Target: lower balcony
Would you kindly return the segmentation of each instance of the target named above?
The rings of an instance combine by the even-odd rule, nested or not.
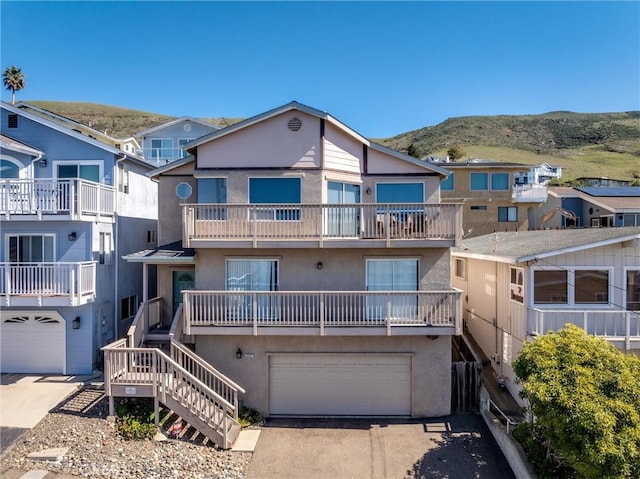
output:
[[[349,292],[323,291],[183,291],[184,333],[188,335],[208,334],[213,335],[332,335],[355,336],[390,335],[421,335],[432,336],[461,334],[461,290],[444,291],[353,291]]]
[[[3,299],[6,306],[77,306],[92,302],[95,296],[96,262],[73,262],[67,263],[57,262],[55,263],[0,263],[0,295]]]
[[[570,309],[545,309],[533,308],[528,310],[528,321],[527,330],[529,334],[534,336],[561,329],[568,323],[582,328],[588,333],[608,340],[618,347],[625,350],[640,349],[640,312],[636,312],[625,310],[586,309],[582,310]]]

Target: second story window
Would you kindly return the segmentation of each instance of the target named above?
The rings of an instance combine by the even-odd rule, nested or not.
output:
[[[58,178],[79,178],[95,182],[100,182],[100,166],[97,164],[69,164],[65,163],[58,164],[57,173]]]
[[[217,204],[223,204],[227,203],[227,191],[226,178],[199,178],[197,181],[197,202],[202,205]],[[202,206],[198,208],[198,219],[217,220],[223,220],[227,219],[227,209],[210,206]]]
[[[488,190],[488,173],[470,173],[470,190],[475,191]]]
[[[443,191],[453,191],[455,188],[455,173],[451,173],[446,179],[441,181],[440,185],[440,189]]]
[[[173,150],[173,141],[170,137],[169,139],[151,139],[151,145],[150,158],[153,160],[170,159],[174,157]]]
[[[184,150],[182,149],[184,144],[185,144],[191,141],[191,139],[180,139],[178,140],[180,151],[180,157],[182,158],[188,155],[188,153]]]
[[[424,203],[424,187],[423,183],[376,183],[376,203]]]
[[[127,194],[129,193],[129,176],[130,172],[129,165],[123,165],[119,168],[118,187],[118,191]]]
[[[25,234],[27,235],[12,235],[8,236],[8,258],[10,262],[15,263],[54,262],[54,234],[36,235]]]
[[[110,265],[112,262],[112,257],[111,253],[112,249],[111,240],[111,233],[103,232],[99,232],[99,264]]]
[[[509,179],[509,173],[491,173],[491,190],[501,191],[510,190]]]
[[[296,177],[282,177],[280,178],[249,178],[249,204],[301,204],[301,179]],[[298,221],[300,218],[300,208],[283,207],[281,208],[260,208],[256,210],[256,219],[261,220],[285,220]]]

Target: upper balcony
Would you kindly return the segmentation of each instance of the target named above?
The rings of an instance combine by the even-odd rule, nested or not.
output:
[[[155,164],[161,166],[186,156],[186,152],[180,148],[164,148],[159,147],[155,148],[142,148],[142,157],[147,161]]]
[[[540,184],[515,184],[512,189],[512,201],[516,203],[539,202],[545,202],[547,198],[547,186]]]
[[[79,306],[93,301],[96,291],[96,262],[73,262],[65,263],[57,262],[55,263],[0,263],[0,295],[3,299],[6,306],[25,306],[29,307],[52,306]]]
[[[68,220],[113,222],[115,217],[115,188],[110,186],[77,178],[71,179],[8,179],[0,180],[0,220]]]
[[[184,333],[188,335],[206,334],[229,335],[356,335],[362,336],[379,335],[461,335],[461,290],[439,291],[202,291],[192,290],[183,292]]]
[[[390,204],[369,203],[361,204],[183,204],[183,246],[188,247],[286,247],[297,248],[332,247],[336,248],[347,247],[376,248],[381,247],[451,247],[457,244],[462,227],[462,212],[460,204],[412,204],[406,203]]]

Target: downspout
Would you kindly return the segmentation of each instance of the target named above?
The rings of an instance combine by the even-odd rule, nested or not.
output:
[[[124,155],[115,161],[114,166],[114,171],[112,176],[115,190],[114,234],[115,239],[114,244],[115,274],[114,303],[114,340],[120,339],[118,328],[119,323],[118,314],[118,308],[119,276],[119,263],[120,259],[119,250],[119,227],[118,204],[119,192],[117,187],[118,181],[118,164],[127,159],[127,155]]]
[[[36,179],[35,176],[35,166],[34,168],[35,163],[43,158],[44,154],[45,153],[39,153],[31,162],[30,164],[31,168],[31,175],[32,179]]]

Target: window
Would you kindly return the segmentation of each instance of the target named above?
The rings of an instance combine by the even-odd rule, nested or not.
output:
[[[135,316],[137,312],[139,306],[138,295],[134,295],[130,296],[121,298],[121,310],[120,312],[121,320],[125,320]]]
[[[54,254],[54,234],[49,235],[12,235],[8,236],[9,248],[9,253],[8,257],[10,262],[15,263],[32,263],[53,262],[55,257]]]
[[[112,253],[111,237],[111,233],[103,232],[99,232],[99,264],[109,265],[112,264],[112,258],[111,251]]]
[[[284,177],[286,178],[249,178],[249,203],[254,204],[301,204],[301,182],[300,178]],[[256,219],[261,220],[300,221],[300,209],[292,207],[270,208],[256,208]]]
[[[524,270],[520,268],[515,268],[511,267],[510,270],[510,299],[519,303],[524,304]]]
[[[498,207],[498,222],[518,222],[518,211],[517,207]]]
[[[63,164],[59,164],[57,168],[57,174],[58,178],[79,178],[90,181],[96,182],[100,181],[100,164],[83,164],[65,163]]]
[[[596,270],[576,270],[574,273],[575,277],[574,281],[575,287],[575,303],[584,304],[592,303],[603,304],[608,304],[609,300],[609,275],[608,271]]]
[[[509,173],[491,173],[491,190],[509,190],[510,187],[509,182]]]
[[[19,178],[19,170],[20,168],[18,164],[10,160],[6,159],[0,159],[0,178],[6,179],[7,178]]]
[[[470,190],[488,190],[488,173],[470,173]]]
[[[173,140],[169,138],[170,139],[151,139],[151,146],[150,157],[154,160],[169,159],[173,158]]]
[[[473,205],[469,208],[472,210],[483,210],[483,211],[487,209],[488,208],[484,205]]]
[[[129,165],[120,165],[119,171],[118,182],[118,191],[127,194],[129,193],[129,179],[130,169]]]
[[[227,202],[227,197],[226,178],[203,178],[197,180],[197,202],[200,204],[223,204]],[[209,207],[203,206],[197,209],[198,215],[198,220],[223,220],[227,219],[227,212],[226,208]]]
[[[461,279],[465,279],[466,273],[466,263],[464,258],[455,258],[455,275],[456,277]]]
[[[423,183],[376,183],[376,203],[424,203],[424,187]]]
[[[455,174],[451,173],[447,178],[441,181],[440,186],[441,190],[446,191],[453,191],[455,188],[455,177],[454,179]]]
[[[8,128],[18,128],[18,115],[16,114],[8,114]]]
[[[556,271],[536,270],[534,273],[534,302],[537,304],[568,304],[568,292],[567,271]]]
[[[147,233],[147,243],[154,244],[156,243],[156,231],[154,230],[148,230]]]
[[[640,311],[640,270],[628,270],[626,273],[626,309],[633,311]]]
[[[419,263],[417,259],[373,259],[366,262],[366,291],[418,291],[418,277]],[[390,313],[392,318],[414,319],[417,313],[417,294],[397,294],[389,297],[382,295],[371,295],[367,297],[366,305],[367,309],[367,319],[385,319]]]
[[[226,264],[226,290],[242,292],[266,292],[278,290],[279,273],[278,260],[272,259],[227,259]],[[235,294],[227,298],[227,316],[239,319],[252,319],[255,312],[259,318],[263,319],[267,318],[272,319],[278,318],[280,301],[277,296],[269,294],[261,294],[257,295],[249,294]]]
[[[192,194],[192,188],[190,184],[185,182],[180,182],[176,187],[176,194],[180,199],[185,200],[189,198]]]

